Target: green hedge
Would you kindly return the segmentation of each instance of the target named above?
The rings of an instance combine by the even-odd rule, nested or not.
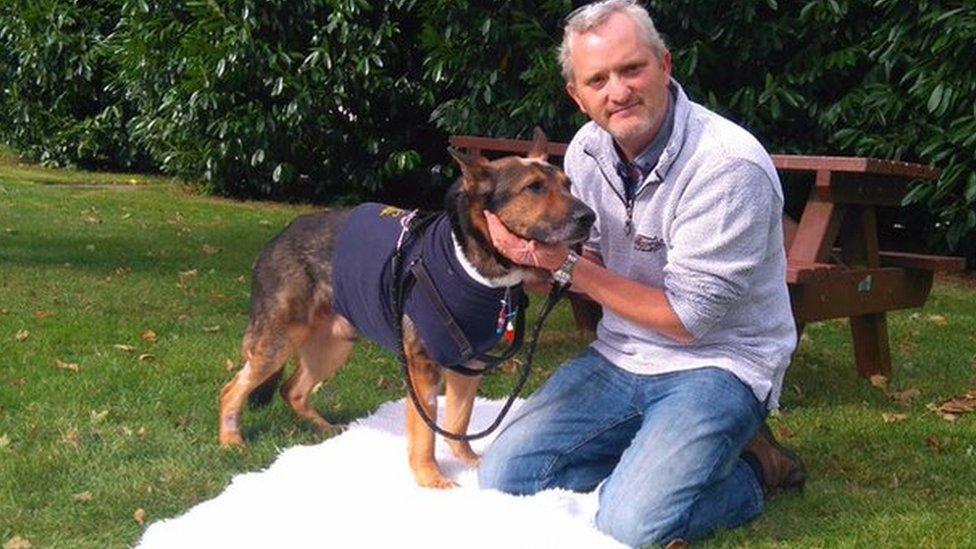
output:
[[[464,0],[405,0],[370,2],[363,0],[9,0],[0,6],[0,71],[2,82],[0,138],[30,157],[50,162],[106,166],[150,166],[198,182],[218,194],[283,199],[346,201],[382,195],[423,202],[444,188],[437,174],[449,163],[444,151],[447,133],[526,137],[539,124],[554,138],[567,140],[584,120],[565,96],[554,54],[564,17],[574,6],[570,0],[475,2]],[[976,38],[976,6],[971,2],[899,2],[892,0],[729,1],[672,0],[647,3],[675,56],[675,74],[693,97],[748,127],[773,151],[877,156],[934,164],[944,171],[938,184],[919,185],[909,197],[921,210],[919,233],[932,234],[931,246],[974,254],[976,242],[976,67],[970,58]]]

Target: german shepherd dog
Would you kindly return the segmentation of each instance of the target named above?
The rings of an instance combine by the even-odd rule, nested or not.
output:
[[[355,210],[321,212],[298,217],[265,247],[253,267],[250,320],[242,345],[243,368],[220,391],[219,440],[223,447],[243,447],[240,418],[245,401],[263,393],[267,402],[288,358],[297,357],[297,367],[281,389],[281,395],[296,413],[322,432],[335,428],[308,404],[314,388],[331,378],[348,358],[358,337],[365,335],[356,322],[337,311],[341,288],[337,273],[354,259],[346,256],[351,245],[341,245],[343,228],[355,217]],[[451,151],[463,174],[447,193],[445,214],[454,242],[451,252],[462,265],[469,283],[501,287],[548,280],[548,272],[513,265],[493,249],[483,211],[491,211],[516,235],[549,243],[578,243],[588,236],[596,214],[569,193],[569,181],[561,170],[546,162],[546,138],[538,128],[528,157],[505,157],[492,161]],[[481,376],[465,376],[443,368],[435,359],[441,350],[430,348],[407,308],[403,318],[403,346],[414,389],[429,418],[437,418],[437,396],[442,378],[446,380],[446,415],[443,428],[454,433],[466,433]],[[418,485],[446,489],[456,484],[441,473],[434,459],[435,434],[426,426],[409,398],[406,412],[409,465]],[[357,228],[350,237],[357,246],[380,258],[374,265],[382,266],[389,254],[372,249],[375,243],[371,233]],[[467,441],[447,441],[455,456],[472,468],[480,461]],[[490,310],[474,314],[494,330],[499,311],[497,299]],[[349,309],[367,308],[358,297],[345,296]],[[379,215],[396,215],[403,210],[386,207]],[[480,362],[468,361],[467,368],[484,367]],[[374,274],[355,271],[356,278]]]

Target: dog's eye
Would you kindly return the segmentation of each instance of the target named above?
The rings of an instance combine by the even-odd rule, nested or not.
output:
[[[544,191],[544,187],[543,183],[539,181],[535,181],[525,187],[525,191],[526,190],[533,193],[541,193]]]

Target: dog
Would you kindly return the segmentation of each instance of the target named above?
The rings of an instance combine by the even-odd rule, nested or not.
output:
[[[308,404],[314,388],[330,379],[347,360],[358,337],[367,337],[396,352],[396,339],[392,337],[392,308],[378,300],[391,294],[390,255],[407,212],[380,204],[364,204],[350,210],[319,212],[298,217],[266,246],[253,266],[250,319],[242,344],[243,366],[220,393],[219,438],[222,447],[243,447],[240,419],[243,406],[248,399],[267,402],[288,358],[297,357],[297,366],[279,392],[296,414],[322,432],[335,428]],[[462,173],[446,195],[445,210],[412,246],[407,260],[423,255],[435,287],[479,353],[487,350],[500,340],[498,328],[523,284],[548,280],[549,272],[512,264],[493,248],[483,212],[492,211],[515,235],[548,243],[576,244],[586,239],[595,220],[593,211],[569,193],[569,180],[560,169],[546,162],[546,136],[537,128],[529,155],[524,158],[513,156],[490,160],[450,150]],[[444,334],[444,325],[430,319],[429,295],[414,287],[405,300],[402,322],[403,347],[414,389],[428,417],[437,418],[437,397],[443,377],[446,397],[445,429],[453,433],[466,433],[481,376],[463,375],[442,367],[459,358],[458,351]],[[422,487],[449,488],[456,484],[442,474],[434,459],[434,437],[409,398],[406,411],[409,466],[416,481]],[[469,467],[477,467],[480,458],[466,441],[447,440],[454,454]],[[470,358],[464,366],[477,371],[485,364]]]

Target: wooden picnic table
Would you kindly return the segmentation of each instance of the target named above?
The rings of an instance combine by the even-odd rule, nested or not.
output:
[[[940,170],[926,165],[858,157],[772,155],[774,166],[782,173],[796,173],[813,178],[813,184],[798,224],[786,221],[784,226],[787,237],[787,270],[786,275],[794,317],[800,334],[806,323],[843,318],[850,320],[857,372],[865,378],[878,374],[890,376],[891,362],[886,311],[923,306],[930,292],[935,272],[965,270],[965,259],[954,257],[879,250],[877,207],[899,207],[913,180],[936,180]],[[474,136],[451,136],[450,144],[476,155],[492,152],[498,154],[527,154],[531,141],[486,138]],[[573,303],[574,315],[579,328],[594,329],[601,311],[595,303],[576,299]],[[550,156],[564,156],[567,144],[551,142],[548,146]]]

